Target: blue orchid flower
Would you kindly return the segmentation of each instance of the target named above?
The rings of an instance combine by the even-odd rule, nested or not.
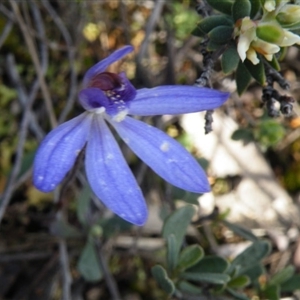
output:
[[[40,145],[35,157],[33,172],[33,182],[36,188],[44,192],[50,192],[60,183],[73,166],[79,153],[86,145],[85,166],[88,181],[95,195],[111,210],[116,214],[127,221],[140,226],[146,222],[148,213],[146,203],[140,188],[123,156],[119,147],[107,124],[111,125],[135,154],[160,176],[173,185],[185,190],[197,193],[210,192],[210,187],[205,173],[198,163],[185,148],[165,133],[145,123],[128,116],[128,115],[149,116],[167,114],[182,114],[214,109],[223,104],[230,95],[212,89],[189,86],[161,86],[154,88],[145,88],[136,90],[123,73],[118,74],[106,72],[107,67],[134,50],[132,46],[126,46],[118,50],[89,69],[84,76],[83,83],[84,88],[79,92],[79,100],[85,111],[80,115],[60,125],[49,133]]]

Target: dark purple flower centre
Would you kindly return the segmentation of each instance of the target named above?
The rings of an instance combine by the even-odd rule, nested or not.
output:
[[[105,72],[98,74],[91,79],[89,87],[99,88],[100,89],[105,92],[108,91],[115,90],[113,89],[118,89],[122,87],[122,82],[120,76],[117,74],[108,72]]]
[[[121,73],[117,74],[108,72],[103,72],[94,75],[89,81],[87,88],[82,91],[81,90],[80,101],[83,107],[87,110],[93,110],[99,108],[104,107],[106,114],[121,120],[126,115],[128,108],[129,102],[134,99],[136,94],[136,90],[127,78],[125,73]]]

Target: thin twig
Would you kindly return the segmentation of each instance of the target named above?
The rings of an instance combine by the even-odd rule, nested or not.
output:
[[[0,3],[0,12],[2,12],[4,16],[5,16],[10,20],[14,22],[15,22],[15,17],[13,13],[7,9],[4,5]]]
[[[145,86],[151,87],[153,84],[153,80],[149,78],[149,74],[144,70],[142,62],[146,55],[149,42],[150,42],[150,36],[154,29],[154,27],[158,20],[162,12],[162,9],[165,3],[165,0],[156,0],[154,8],[149,18],[148,19],[147,24],[145,30],[145,36],[142,43],[138,54],[136,58],[137,65],[136,74],[136,79],[141,82],[137,82],[137,84],[141,84]]]
[[[163,6],[164,6],[165,2],[165,0],[157,0],[155,3],[155,5],[150,17],[149,17],[145,31],[145,36],[140,48],[140,50],[137,59],[140,64],[142,59],[143,57],[144,59],[147,49],[148,45],[150,41],[150,36],[153,31],[155,25],[161,14]]]
[[[23,253],[9,254],[5,254],[1,253],[0,258],[0,262],[5,262],[5,263],[9,262],[22,261],[35,260],[39,260],[47,258],[51,255],[52,252],[48,251],[45,251],[41,252],[33,252]]]
[[[5,25],[5,26],[1,34],[0,39],[0,49],[4,43],[6,39],[10,33],[13,27],[13,23],[10,19]]]
[[[31,107],[33,103],[34,99],[33,97],[27,104],[24,111],[20,126],[19,140],[18,141],[16,152],[15,162],[9,179],[6,186],[2,199],[0,203],[0,224],[1,222],[3,217],[7,206],[8,206],[11,196],[13,192],[13,187],[19,173],[21,166],[23,155],[25,142],[26,140],[29,122],[30,121]]]
[[[110,271],[105,258],[103,255],[102,251],[102,247],[100,242],[98,239],[94,239],[97,250],[99,261],[101,267],[103,272],[106,283],[111,295],[111,298],[115,300],[121,300],[121,297],[119,292],[118,287],[114,278],[110,272]]]
[[[69,261],[67,247],[65,239],[60,239],[59,244],[59,250],[60,260],[62,275],[62,283],[63,289],[62,287],[63,292],[62,296],[62,300],[71,300],[71,290],[72,278],[69,269]]]
[[[39,87],[39,83],[38,80],[35,80],[32,86],[31,92],[30,95],[28,95],[17,71],[17,67],[15,63],[14,59],[12,55],[7,55],[6,60],[6,66],[7,72],[12,83],[15,87],[17,91],[19,101],[23,110],[25,110],[27,106],[27,103],[32,101],[34,100]],[[30,128],[35,135],[40,141],[44,136],[44,132],[38,123],[35,116],[32,112],[31,109],[29,113],[30,115]]]
[[[42,0],[42,3],[47,10],[56,25],[61,32],[64,39],[66,43],[68,51],[67,52],[69,61],[70,69],[70,84],[69,95],[65,106],[62,112],[59,117],[59,123],[63,122],[72,108],[74,104],[77,90],[77,76],[75,66],[75,47],[73,46],[73,42],[71,37],[66,27],[58,15],[52,7],[48,0]]]
[[[18,5],[15,0],[9,0],[9,1],[14,12],[16,18],[24,37],[27,46],[33,62],[39,81],[41,89],[49,117],[50,122],[52,127],[56,127],[57,123],[54,112],[51,97],[47,86],[45,80],[41,67],[37,52],[35,48],[35,46],[31,36],[28,31],[28,29],[21,15]]]

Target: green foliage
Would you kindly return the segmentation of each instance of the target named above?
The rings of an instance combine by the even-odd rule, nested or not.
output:
[[[176,240],[176,252],[179,253],[180,248],[182,244],[185,233],[190,222],[195,212],[193,207],[191,206],[184,206],[176,211],[168,217],[165,221],[162,232],[162,236],[166,239],[167,239],[169,235],[173,234]]]
[[[250,73],[246,67],[242,62],[240,60],[236,71],[236,77],[237,91],[240,96],[247,88],[251,81],[252,77]]]
[[[202,293],[202,289],[198,287],[198,286],[191,283],[187,281],[181,280],[178,285],[178,289],[184,293],[199,295]]]
[[[282,124],[272,119],[263,119],[258,123],[257,127],[254,131],[254,135],[255,137],[262,146],[266,148],[274,146],[280,141],[281,141],[285,134],[285,130]]]
[[[197,244],[186,246],[182,245],[184,232],[181,230],[177,238],[175,233],[179,228],[178,223],[184,224],[184,216],[189,220],[183,225],[185,232],[193,214],[193,210],[190,206],[186,206],[179,209],[172,213],[169,217],[165,219],[163,234],[167,242],[166,262],[167,266],[166,270],[162,265],[157,265],[152,268],[152,273],[158,284],[167,294],[183,294],[199,296],[203,295],[204,290],[212,294],[217,294],[226,296],[230,295],[233,299],[250,300],[247,295],[242,292],[247,288],[257,289],[257,294],[266,299],[278,299],[281,290],[289,291],[293,291],[299,287],[299,276],[294,274],[294,267],[288,266],[270,278],[267,282],[262,285],[259,284],[259,278],[265,271],[262,262],[270,253],[271,246],[269,242],[260,240],[248,230],[225,220],[220,221],[236,234],[248,240],[252,241],[252,244],[230,262],[219,256],[204,255],[203,249]],[[177,242],[181,241],[179,249]]]
[[[228,282],[228,287],[233,288],[240,289],[245,287],[249,285],[250,284],[250,280],[248,276],[244,275],[243,275],[236,277],[230,280],[229,284]]]
[[[217,0],[207,0],[207,2],[210,6],[218,11],[228,15],[231,15],[232,11],[232,6],[234,2],[235,1],[229,0],[221,0],[223,1]]]
[[[255,65],[251,63],[247,58],[244,62],[244,64],[247,69],[251,75],[259,84],[264,85],[265,85],[266,81],[266,77],[265,73],[264,64],[262,59],[260,59],[259,63]]]
[[[252,232],[247,229],[235,224],[229,222],[225,220],[222,220],[222,223],[231,230],[238,235],[246,239],[246,240],[250,240],[250,241],[254,242],[258,241],[258,239]]]
[[[279,300],[280,298],[280,290],[279,286],[275,285],[271,285],[269,286],[264,290],[263,290],[262,294],[265,299]]]
[[[192,32],[193,35],[198,36],[204,36],[210,32],[212,30],[220,26],[231,26],[233,25],[233,21],[228,17],[223,15],[215,15],[213,16],[207,17],[202,20],[198,23],[196,28]]]
[[[88,240],[80,256],[78,261],[77,268],[81,274],[87,281],[92,282],[101,280],[103,276],[103,273],[99,263],[95,247],[93,242]]]
[[[300,274],[296,274],[298,275],[294,275],[285,281],[286,282],[281,283],[281,291],[284,292],[292,292],[298,290],[300,290]]]
[[[251,10],[250,15],[251,19],[254,19],[257,15],[259,12],[261,8],[261,5],[260,0],[250,0],[251,6]]]
[[[234,297],[233,299],[240,300],[250,300],[250,298],[249,298],[245,295],[238,292],[233,289],[229,288],[227,288],[226,291],[228,294]]]
[[[236,21],[250,15],[251,11],[251,2],[248,0],[238,0],[240,1],[235,1],[232,6],[232,16],[234,21]]]
[[[230,276],[226,274],[215,273],[201,272],[197,273],[191,272],[186,272],[181,275],[181,278],[193,281],[197,281],[202,282],[219,285],[227,284],[230,280]]]
[[[202,272],[205,273],[224,273],[228,270],[229,266],[229,262],[223,258],[218,256],[206,256],[195,265],[188,270],[189,272],[196,273]]]
[[[176,3],[176,2],[172,4],[172,13],[170,13],[166,15],[166,19],[170,25],[174,29],[175,35],[179,42],[187,38],[194,27],[196,22],[198,21],[198,16],[195,10],[189,9],[189,7],[183,3]]]
[[[222,56],[221,61],[222,66],[222,70],[224,73],[225,74],[229,74],[233,72],[237,67],[240,59],[235,45],[230,45],[225,51]]]
[[[208,36],[212,42],[218,43],[220,44],[224,44],[230,41],[232,37],[233,32],[233,28],[229,26],[221,25],[211,30],[208,34]]]
[[[243,252],[236,257],[232,262],[230,267],[229,272],[234,272],[236,276],[241,275],[245,275],[249,269],[253,268],[254,265],[260,264],[261,260],[267,256],[270,253],[271,247],[270,243],[266,241],[259,241],[255,242],[250,246]]]
[[[177,242],[176,238],[174,234],[171,234],[167,236],[167,265],[170,272],[172,272],[175,268],[177,264],[178,260]]]
[[[62,238],[77,238],[82,236],[82,234],[77,228],[66,221],[66,220],[59,218],[60,219],[56,219],[51,225],[51,233]]]
[[[179,260],[178,263],[177,268],[182,271],[189,268],[193,266],[199,261],[203,258],[204,254],[203,250],[200,246],[196,245],[192,245],[183,249],[183,250],[180,254]]]
[[[90,204],[91,190],[89,186],[88,185],[84,188],[83,188],[77,198],[77,217],[80,222],[83,226],[87,226],[89,207],[90,209]]]
[[[160,287],[168,294],[173,294],[175,290],[175,287],[172,281],[168,276],[166,271],[162,266],[158,265],[155,265],[151,270],[153,276],[156,280]]]
[[[194,193],[185,191],[179,188],[175,187],[173,187],[172,190],[172,195],[173,199],[177,200],[181,200],[186,202],[187,203],[191,204],[198,205],[198,202],[199,194]]]
[[[288,280],[293,276],[295,272],[295,268],[292,266],[287,266],[287,267],[281,270],[272,277],[268,283],[270,285],[280,285],[287,281]]]
[[[231,138],[236,141],[240,141],[238,140],[244,141],[244,143],[248,143],[255,140],[253,132],[253,130],[249,128],[242,128],[235,130],[232,135]]]

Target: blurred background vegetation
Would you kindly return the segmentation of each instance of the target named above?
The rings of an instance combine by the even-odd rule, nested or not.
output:
[[[12,0],[0,2],[0,195],[0,299],[133,299],[173,299],[168,294],[168,284],[161,289],[154,278],[161,276],[160,270],[151,268],[158,263],[164,265],[167,252],[165,245],[172,242],[167,229],[161,235],[161,226],[157,228],[153,222],[143,229],[133,227],[108,212],[90,192],[82,170],[59,191],[44,194],[34,188],[31,181],[31,169],[35,151],[46,133],[58,124],[77,115],[83,110],[77,102],[77,94],[80,89],[82,77],[87,69],[119,47],[131,43],[136,51],[117,66],[113,66],[115,72],[123,69],[136,87],[151,87],[163,84],[193,84],[203,70],[200,38],[190,35],[200,18],[195,9],[197,2],[190,0],[163,1],[159,0],[67,1],[35,0],[19,1]],[[254,143],[272,169],[277,181],[291,195],[294,206],[299,207],[300,175],[300,154],[299,81],[300,69],[298,48],[292,47],[282,62],[282,74],[291,84],[291,92],[296,100],[293,117],[270,119],[261,104],[261,87],[253,82],[241,98],[234,93],[232,99],[221,109],[223,114],[234,120],[240,126],[232,135],[233,142],[242,140],[244,144]],[[271,239],[271,244],[260,244],[258,259],[266,270],[255,277],[256,283],[242,279],[230,288],[243,289],[249,298],[238,298],[238,294],[226,297],[237,299],[278,299],[266,296],[267,292],[274,293],[274,275],[281,270],[291,275],[275,283],[279,285],[292,276],[300,267],[300,248],[299,229],[296,225],[293,238],[282,252],[272,238],[270,231],[256,231],[257,236]],[[202,250],[191,250],[198,261],[204,254],[216,254],[214,244],[238,247],[247,240],[258,241],[239,227],[225,221],[231,210],[218,211],[216,206],[206,217],[195,220],[198,229],[188,230],[184,242],[185,246],[197,244]],[[197,204],[198,195],[187,194],[166,184],[139,161],[121,144],[123,151],[139,182],[153,212],[162,220],[185,202]],[[186,146],[209,172],[209,163],[196,148],[194,142],[182,125],[180,117],[155,118],[148,121],[163,129]],[[239,178],[209,173],[214,195],[229,194],[235,190]],[[232,75],[224,76],[218,61],[210,80],[215,88],[235,92],[235,83]],[[174,296],[174,299],[220,299],[216,296],[208,297],[211,285],[215,284],[214,293],[222,284],[213,281],[200,285],[204,296]],[[295,297],[298,282],[291,288],[281,286],[283,297]],[[271,290],[257,296],[272,278]],[[190,286],[186,287],[189,295],[199,293]],[[224,259],[216,263],[225,264],[224,269],[215,271],[223,273],[227,267]],[[186,218],[190,221],[188,209]]]

